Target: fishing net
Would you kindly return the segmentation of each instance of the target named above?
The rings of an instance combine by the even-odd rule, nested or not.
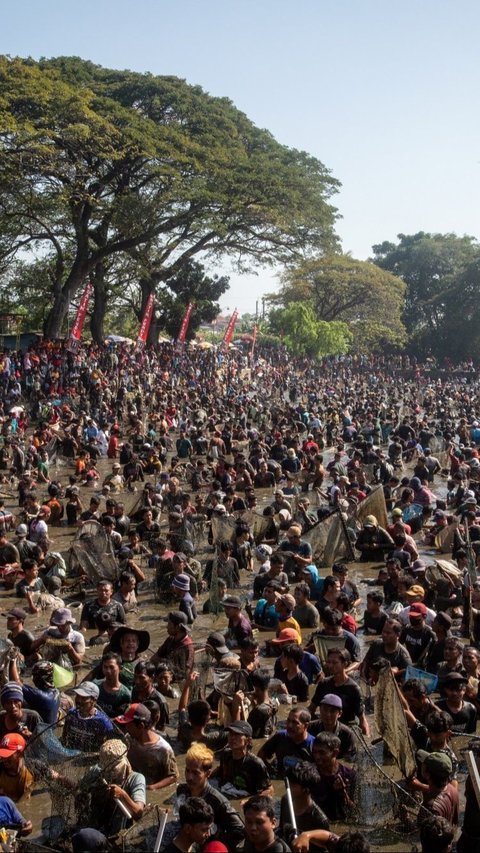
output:
[[[335,649],[344,650],[345,648],[346,638],[339,636],[326,636],[318,634],[313,634],[313,640],[316,653],[321,663],[323,668],[325,668],[327,663],[328,653],[331,649]]]
[[[316,565],[323,566],[332,565],[336,560],[343,559],[352,559],[352,551],[346,527],[343,523],[339,513],[335,511],[302,535],[302,539],[306,541],[311,545],[312,551],[312,560]]]
[[[432,587],[440,580],[444,579],[454,583],[458,582],[463,577],[463,573],[453,561],[445,559],[434,559],[434,564],[427,567],[425,573],[425,579]]]
[[[399,695],[399,689],[390,668],[386,666],[380,670],[375,693],[375,721],[378,732],[387,746],[391,754],[397,763],[404,777],[408,778],[416,771],[416,765],[414,747],[410,735],[403,708]]]
[[[214,514],[213,513],[211,521],[212,540],[214,544],[221,541],[228,541],[233,540],[235,534],[236,520],[232,517],[228,517],[226,518],[220,515]]]
[[[79,530],[75,537],[70,549],[70,569],[73,574],[83,573],[95,584],[101,579],[116,580],[119,571],[118,563],[115,557],[111,541],[107,536],[102,525],[96,521],[88,520]]]
[[[136,822],[129,828],[120,832],[116,840],[116,847],[124,853],[136,853],[136,851],[152,851],[159,848],[155,846],[159,831],[159,827],[164,824],[166,812],[157,805],[152,804],[148,804],[145,808],[140,820]]]
[[[380,485],[373,488],[369,495],[355,507],[354,517],[360,529],[363,525],[365,518],[369,515],[373,515],[377,519],[379,526],[385,528],[388,524],[387,512],[383,487]]]
[[[258,512],[250,510],[242,514],[242,519],[248,523],[254,539],[257,544],[263,541],[264,537],[270,526],[270,518],[264,516]]]
[[[190,691],[190,700],[205,699],[207,688],[213,684],[214,659],[203,649],[195,650],[194,663],[194,670],[199,673],[199,677],[192,683]]]
[[[13,643],[9,640],[4,638],[0,638],[0,687],[8,680],[8,665],[10,657],[10,650],[14,648]]]
[[[409,793],[399,778],[398,768],[389,765],[387,770],[382,765],[385,761],[383,742],[372,744],[367,743],[360,730],[354,726],[353,731],[356,741],[356,750],[353,765],[357,774],[354,796],[354,806],[350,817],[355,826],[366,835],[371,845],[384,849],[391,845],[396,849],[400,838],[405,842],[407,837],[416,833],[417,828],[416,824],[420,806],[420,797]],[[402,850],[410,849],[403,845]]]

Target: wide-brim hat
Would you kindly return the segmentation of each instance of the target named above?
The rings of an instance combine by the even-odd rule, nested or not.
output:
[[[137,652],[139,654],[147,650],[150,645],[150,635],[148,631],[128,626],[123,626],[115,630],[110,640],[109,650],[118,653],[121,651],[120,643],[125,634],[132,633],[137,635],[139,642],[139,646]]]

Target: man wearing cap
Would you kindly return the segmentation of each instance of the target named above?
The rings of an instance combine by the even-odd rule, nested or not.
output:
[[[354,547],[361,552],[361,561],[376,562],[384,560],[384,555],[390,553],[394,548],[394,543],[392,538],[384,528],[380,527],[376,518],[374,515],[368,515],[365,519],[363,526],[359,533]]]
[[[280,543],[279,547],[279,551],[289,556],[295,571],[299,575],[304,567],[312,563],[312,549],[310,543],[301,540],[301,526],[294,524],[287,529],[287,538]]]
[[[354,736],[351,729],[339,721],[342,715],[343,705],[341,697],[332,693],[328,693],[320,700],[319,709],[320,715],[319,719],[312,720],[308,727],[308,732],[315,737],[322,732],[328,732],[339,738],[340,742],[340,750],[338,756],[339,759],[346,757],[351,759],[356,750]]]
[[[113,600],[113,585],[111,581],[104,579],[100,579],[97,584],[97,595],[96,599],[87,602],[83,607],[80,619],[80,626],[83,631],[96,628],[96,619],[100,611],[108,613],[114,621],[122,624],[126,624],[126,618],[124,610],[120,602]]]
[[[24,624],[27,617],[26,611],[21,608],[15,607],[3,614],[7,619],[8,638],[21,653],[25,660],[27,666],[31,666],[39,657],[32,648],[34,637],[32,634],[24,629]]]
[[[65,719],[62,737],[62,742],[67,748],[78,749],[84,752],[96,752],[104,741],[114,730],[112,722],[103,711],[95,706],[99,697],[99,687],[92,682],[85,681],[73,690],[76,707],[67,712]]]
[[[61,649],[62,653],[67,655],[72,665],[79,665],[81,662],[85,653],[85,640],[82,633],[73,629],[74,620],[70,608],[58,608],[52,612],[50,619],[50,627],[38,638],[32,644],[32,649],[36,651],[49,642],[50,639],[59,640],[63,640],[64,644]]]
[[[425,624],[427,613],[427,608],[423,602],[416,602],[410,605],[409,614],[409,619],[410,625],[403,627],[400,637],[400,642],[407,650],[415,666],[422,668],[429,648],[435,641],[435,635],[432,629]]]
[[[23,691],[21,685],[13,681],[7,683],[1,688],[0,695],[0,702],[2,706],[0,713],[0,738],[7,734],[15,733],[20,734],[27,739],[34,733],[38,724],[41,720],[40,715],[35,711],[23,708]]]
[[[23,754],[27,745],[25,738],[20,733],[9,733],[4,735],[0,741],[0,789],[3,795],[17,803],[22,797],[30,795],[34,782],[33,776],[26,766]]]
[[[167,741],[152,729],[151,712],[141,703],[133,703],[127,709],[123,715],[115,718],[115,722],[124,728],[130,738],[127,756],[133,769],[143,773],[149,790],[158,790],[176,782],[178,775],[176,761],[171,747]]]
[[[220,791],[224,785],[232,786],[239,792],[237,796],[260,794],[269,795],[272,791],[266,766],[262,760],[250,752],[253,734],[251,725],[245,720],[237,720],[227,725],[228,737],[228,747],[226,747],[217,754],[220,763],[211,777],[219,779]],[[233,790],[228,794],[233,796]]]
[[[395,618],[404,626],[408,625],[410,621],[410,609],[412,604],[417,603],[423,603],[425,595],[425,588],[418,584],[415,584],[406,589],[405,596],[407,600],[407,606],[400,611]],[[425,618],[425,624],[431,627],[436,616],[436,612],[430,608],[426,607]]]
[[[228,626],[225,635],[225,642],[229,649],[233,649],[238,648],[242,640],[252,636],[252,628],[250,623],[246,616],[241,613],[242,605],[241,599],[237,596],[227,596],[224,600],[224,608],[225,614],[228,620]]]
[[[187,624],[192,626],[197,616],[197,612],[195,602],[190,592],[191,578],[186,574],[173,575],[172,584],[172,589],[175,596],[178,600],[178,607],[179,611],[185,614],[187,618]]]
[[[450,672],[445,677],[442,682],[445,697],[438,700],[436,704],[439,709],[447,712],[451,716],[453,723],[452,730],[456,732],[467,733],[465,734],[475,733],[477,721],[477,712],[475,706],[464,699],[468,682],[468,678],[460,672]]]
[[[156,664],[163,660],[168,661],[174,672],[175,680],[179,681],[183,681],[187,673],[193,668],[194,658],[194,649],[193,642],[189,634],[188,621],[186,614],[180,611],[172,611],[168,614],[167,629],[167,637],[150,660]]]
[[[429,787],[423,793],[423,809],[420,810],[418,819],[420,824],[425,814],[423,810],[442,817],[455,826],[459,823],[459,800],[458,789],[450,781],[453,769],[451,760],[448,755],[443,752],[433,752],[429,753],[423,750],[417,750],[417,759],[421,762],[423,779]]]

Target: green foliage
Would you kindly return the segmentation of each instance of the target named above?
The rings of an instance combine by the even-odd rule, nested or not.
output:
[[[409,336],[409,346],[416,354],[423,356],[431,354],[459,359],[471,355],[474,341],[478,339],[476,330],[480,320],[480,310],[478,306],[478,274],[480,266],[480,246],[474,238],[469,236],[459,237],[454,234],[432,234],[421,232],[414,235],[398,234],[398,244],[386,242],[373,246],[375,264],[402,278],[406,285],[404,320]]]
[[[340,321],[328,321],[318,320],[314,309],[310,304],[303,302],[289,303],[285,308],[275,309],[270,312],[269,319],[272,332],[280,336],[288,348],[297,356],[308,356],[317,358],[328,355],[346,353],[353,338],[346,324]]]
[[[227,254],[235,258],[241,270],[255,264],[283,261],[301,252],[333,250],[337,244],[334,229],[336,212],[329,200],[339,185],[322,163],[308,154],[280,145],[267,131],[258,128],[226,98],[215,98],[180,79],[106,69],[77,58],[67,57],[40,61],[0,58],[0,263],[28,251],[35,260],[49,253],[55,257],[55,273],[52,285],[53,303],[44,328],[48,336],[58,335],[70,301],[97,267],[121,255],[131,255],[146,275],[158,283],[173,278],[192,257]]]
[[[405,339],[405,331],[401,319],[405,286],[401,280],[386,272],[381,271],[372,263],[360,261],[341,254],[304,260],[298,265],[287,269],[282,278],[282,285],[278,293],[270,295],[269,300],[274,304],[287,305],[291,303],[310,305],[316,318],[325,322],[341,321],[349,327],[352,337],[352,348],[361,351],[370,351],[389,345],[401,345]]]

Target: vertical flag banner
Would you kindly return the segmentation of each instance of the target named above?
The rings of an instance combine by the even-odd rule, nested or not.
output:
[[[234,331],[238,315],[237,309],[235,309],[231,317],[225,332],[224,337],[222,343],[223,346],[228,347],[233,339]]]
[[[80,301],[75,319],[71,331],[67,347],[70,352],[77,352],[80,343],[81,335],[87,311],[88,305],[93,289],[93,285],[89,282],[86,286],[81,298]]]
[[[177,341],[180,343],[184,343],[185,342],[189,324],[191,315],[193,308],[193,304],[190,302],[183,318],[180,330]]]
[[[257,324],[255,324],[253,329],[252,342],[251,348],[250,355],[253,358],[256,341],[257,333]]]
[[[151,293],[148,298],[141,323],[137,340],[137,347],[144,347],[146,343],[153,313],[155,297],[153,293]]]

